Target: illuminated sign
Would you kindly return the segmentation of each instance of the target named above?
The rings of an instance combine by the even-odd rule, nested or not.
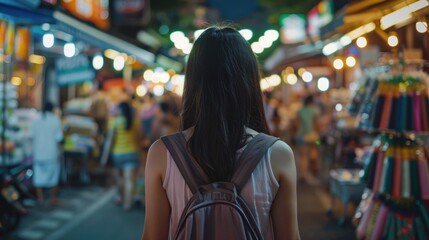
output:
[[[306,34],[306,19],[305,15],[301,14],[284,14],[279,17],[281,29],[280,30],[280,39],[282,43],[287,44],[291,44],[301,42],[305,40]]]
[[[307,27],[307,31],[310,37],[318,37],[320,32],[320,28],[326,25],[333,20],[333,4],[332,0],[323,0],[325,1],[321,1],[318,5],[311,9],[307,15],[307,20],[308,24]]]
[[[127,24],[131,23],[136,24],[145,24],[149,22],[150,18],[150,9],[148,0],[116,0],[112,2],[113,6],[113,11],[115,24]]]
[[[90,63],[87,57],[82,55],[79,55],[74,57],[68,58],[60,58],[56,60],[56,77],[58,85],[63,86],[80,83],[88,81],[93,81],[95,77],[95,72]]]
[[[109,26],[109,0],[62,0],[61,5],[74,16],[80,19],[94,23],[98,27],[102,29],[107,29]]]

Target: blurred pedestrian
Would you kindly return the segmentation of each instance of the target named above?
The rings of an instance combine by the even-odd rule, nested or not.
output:
[[[141,106],[139,114],[141,122],[142,133],[144,137],[143,142],[143,148],[147,151],[152,143],[153,143],[155,139],[153,129],[154,120],[159,111],[159,106],[155,99],[153,93],[149,92],[143,97],[143,102]]]
[[[93,118],[96,123],[98,127],[98,139],[97,139],[100,143],[102,142],[107,130],[108,116],[109,118],[108,104],[105,95],[103,91],[99,90],[93,96],[93,97],[89,111],[89,115]]]
[[[44,203],[44,195],[43,191],[46,187],[50,189],[50,201],[52,205],[58,204],[57,196],[60,173],[60,167],[59,144],[63,139],[63,133],[60,118],[53,113],[54,106],[51,102],[46,102],[43,107],[41,115],[31,123],[31,132],[33,147],[33,169],[34,173],[33,178],[33,184],[36,190],[37,199],[39,203]]]
[[[111,155],[112,163],[115,168],[114,173],[117,190],[117,195],[115,200],[118,204],[122,203],[124,209],[128,210],[131,208],[133,191],[135,178],[135,172],[138,166],[140,157],[139,155],[140,129],[139,122],[135,116],[134,111],[130,104],[127,102],[122,102],[118,104],[116,115],[109,121],[109,127],[113,129],[114,135],[113,143],[111,151]]]
[[[247,41],[232,27],[209,27],[196,40],[190,53],[186,72],[183,99],[183,111],[181,115],[181,133],[175,136],[181,136],[193,159],[189,164],[201,169],[209,180],[206,184],[217,182],[230,182],[232,177],[237,156],[259,133],[269,133],[265,118],[260,86],[260,77],[256,58]],[[296,198],[296,174],[293,152],[287,144],[277,140],[264,155],[239,194],[250,210],[264,239],[299,239]],[[149,150],[146,169],[146,213],[143,239],[168,239],[173,237],[177,230],[178,222],[186,204],[193,195],[170,153],[162,141],[156,141]],[[217,222],[225,219],[209,219],[215,221],[205,225],[208,231],[213,230]]]
[[[298,174],[300,181],[304,181],[308,183],[317,186],[318,182],[311,172],[309,172],[309,165],[311,160],[315,164],[317,169],[318,162],[317,155],[317,142],[319,139],[319,126],[318,122],[319,112],[315,105],[314,98],[312,95],[307,95],[304,99],[303,107],[298,111],[297,115],[297,119],[298,129],[296,137],[296,142],[298,146],[299,153],[297,161],[298,161]]]

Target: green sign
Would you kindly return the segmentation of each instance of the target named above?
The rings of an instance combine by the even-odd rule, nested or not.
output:
[[[61,58],[56,61],[56,77],[58,85],[63,86],[80,83],[89,81],[93,81],[95,77],[95,71],[90,65],[89,59],[86,56],[80,55],[75,57],[67,58]]]
[[[280,39],[283,44],[289,44],[298,43],[304,41],[306,37],[306,16],[303,14],[282,14],[279,18],[281,30],[280,28]]]

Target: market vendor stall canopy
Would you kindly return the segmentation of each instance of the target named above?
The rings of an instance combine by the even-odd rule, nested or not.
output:
[[[263,68],[267,72],[279,72],[283,66],[317,56],[330,55],[348,45],[354,40],[363,35],[373,31],[382,34],[384,30],[394,27],[398,28],[410,23],[420,16],[425,16],[429,14],[429,0],[362,0],[358,1],[352,1],[335,13],[334,19],[324,26],[320,27],[318,36],[309,37],[302,43],[284,45],[278,48],[266,61]]]
[[[163,65],[166,60],[173,63],[176,71],[181,71],[184,65],[179,62],[175,61],[169,57],[158,53],[158,49],[152,47],[150,42],[146,43],[144,39],[139,41],[121,35],[113,30],[107,29],[101,29],[94,24],[85,22],[73,16],[69,13],[65,11],[56,3],[48,4],[46,0],[42,1],[34,1],[20,0],[16,1],[0,0],[0,18],[8,20],[20,24],[32,26],[40,25],[48,23],[56,26],[51,29],[57,32],[62,32],[66,33],[74,38],[78,39],[100,49],[115,49],[120,52],[133,56],[139,61],[147,65],[156,64]],[[40,35],[39,31],[36,35]]]
[[[60,23],[65,30],[78,38],[83,40],[89,43],[106,49],[111,48],[121,51],[134,56],[140,61],[146,64],[152,64],[155,60],[155,54],[147,50],[120,38],[97,29],[71,17],[66,14],[59,11],[54,11],[53,15],[55,19]]]
[[[29,24],[33,25],[45,23],[50,23],[54,22],[52,15],[52,11],[45,9],[39,9],[37,12],[31,9],[20,3],[12,1],[4,0],[0,0],[0,18],[14,21],[23,24]]]

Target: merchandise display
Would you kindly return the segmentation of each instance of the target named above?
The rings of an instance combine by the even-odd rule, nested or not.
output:
[[[66,102],[66,103],[63,110],[64,114],[67,115],[73,114],[76,115],[86,115],[90,112],[89,111],[91,104],[91,99],[89,98],[75,98],[77,99],[72,99]]]
[[[70,177],[73,173],[76,165],[80,166],[79,169],[79,178],[82,183],[89,183],[88,161],[93,156],[98,156],[99,152],[96,146],[96,140],[97,126],[93,119],[89,117],[76,115],[67,115],[63,118],[64,140],[63,148],[64,152],[64,170],[62,177],[63,182],[67,182]]]
[[[382,134],[374,143],[372,151],[367,155],[365,171],[362,178],[366,183],[368,188],[375,192],[389,195],[394,198],[429,198],[429,186],[425,183],[429,182],[428,157],[422,145],[406,136],[395,136],[392,134]]]
[[[404,65],[398,65],[402,71],[397,71],[391,66],[383,69],[388,71],[367,77],[357,91],[349,108],[350,112],[358,117],[358,124],[363,130],[380,133],[363,159],[365,165],[361,179],[366,185],[367,189],[357,210],[354,217],[354,222],[357,226],[356,234],[358,239],[426,239],[429,235],[428,207],[426,203],[429,198],[429,155],[426,148],[425,137],[429,130],[428,125],[429,103],[428,93],[429,79],[428,75],[421,71],[409,71],[403,70]]]
[[[368,78],[367,82],[359,89],[354,98],[353,103],[350,108],[352,112],[358,115],[360,120],[359,125],[362,129],[371,130],[391,130],[401,132],[429,132],[429,95],[428,90],[429,76],[422,72],[410,72],[402,74],[381,74],[376,78]],[[365,92],[363,88],[368,89],[365,96],[363,96]],[[357,112],[358,106],[362,106],[358,113]]]
[[[97,126],[92,118],[81,116],[73,115],[69,115],[63,118],[63,127],[65,135],[65,139],[64,148],[65,151],[87,151],[91,152],[95,145],[95,138],[97,131]]]
[[[16,125],[18,130],[17,133],[18,139],[20,139],[20,145],[22,146],[24,153],[25,161],[29,161],[32,160],[32,153],[31,130],[31,124],[33,120],[37,118],[39,114],[37,110],[32,108],[19,108],[15,111],[14,116],[15,120],[16,118]]]
[[[329,187],[331,196],[331,198],[338,198],[342,202],[343,206],[343,214],[339,220],[339,224],[342,225],[344,224],[347,218],[348,207],[348,203],[359,203],[360,200],[365,187],[364,183],[361,182],[359,178],[360,169],[337,169],[330,171],[330,183]],[[328,213],[332,214],[333,203],[331,207],[328,211]],[[335,199],[332,199],[332,204]]]
[[[17,98],[18,94],[15,86],[9,83],[4,84],[0,84],[0,106],[2,109],[5,105],[5,111],[2,111],[0,115],[0,135],[3,137],[0,140],[0,147],[4,143],[5,152],[3,153],[3,148],[0,148],[0,166],[6,166],[18,164],[22,162],[24,158],[24,151],[20,140],[19,128],[17,125],[18,122],[15,113],[18,106]],[[7,116],[3,116],[4,113]]]

